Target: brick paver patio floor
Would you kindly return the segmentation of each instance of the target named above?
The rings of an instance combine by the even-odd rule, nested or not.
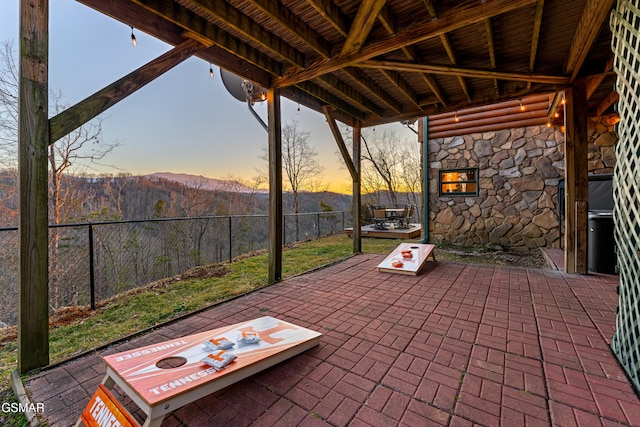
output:
[[[640,425],[640,401],[609,348],[615,322],[617,276],[569,275],[557,271],[431,261],[418,277],[377,272],[375,267],[385,257],[366,253],[330,267],[283,282],[157,329],[152,333],[100,352],[104,354],[122,351],[266,315],[276,317],[324,333],[319,346],[177,411],[166,417],[163,426],[292,426],[296,425],[407,426],[593,426]],[[33,403],[44,402],[47,422],[53,426],[73,425],[104,375],[104,365],[98,354],[78,359],[29,378],[24,382]]]

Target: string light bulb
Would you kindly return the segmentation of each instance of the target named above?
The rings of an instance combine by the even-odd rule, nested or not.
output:
[[[137,40],[134,34],[133,28],[131,25],[131,38],[132,44],[135,48],[137,45]]]
[[[297,115],[300,115],[301,112],[300,105],[298,102],[297,111]]]
[[[520,100],[520,109],[521,111],[525,111],[526,109],[525,105],[524,105],[522,100]]]
[[[546,124],[546,127],[549,128],[551,127],[551,123],[549,120]]]
[[[210,78],[213,78],[214,77],[214,73],[211,62],[210,64],[210,68],[209,73]]]
[[[458,116],[458,114],[456,111],[454,119],[455,122],[459,122],[460,120]]]

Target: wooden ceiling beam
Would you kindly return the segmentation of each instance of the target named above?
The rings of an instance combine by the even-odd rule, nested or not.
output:
[[[528,6],[536,2],[538,0],[493,0],[489,2],[475,3],[463,9],[456,9],[450,13],[444,14],[437,19],[408,27],[393,35],[366,45],[357,53],[328,60],[320,60],[303,70],[292,68],[286,71],[284,76],[276,79],[275,84],[279,86],[286,86],[317,77],[340,69],[399,49],[406,46],[422,42],[445,33],[483,21],[489,17],[495,16]],[[311,0],[312,4],[320,0]]]
[[[596,39],[603,25],[608,19],[615,0],[588,0],[576,30],[574,36],[564,68],[564,73],[571,76],[571,83],[575,80],[581,68],[588,53]]]
[[[369,34],[377,18],[380,11],[385,4],[386,0],[361,0],[358,10],[351,25],[345,42],[342,48],[340,55],[347,55],[355,53],[360,50]]]
[[[497,68],[496,64],[495,47],[493,35],[493,28],[491,22],[491,18],[485,20],[485,29],[487,36],[487,41],[489,53],[491,68],[495,69]],[[500,90],[498,80],[494,78],[494,86],[496,90],[496,94],[499,94]]]
[[[252,41],[263,49],[277,56],[281,59],[293,65],[304,67],[306,64],[305,56],[271,32],[266,30],[260,25],[223,0],[188,0],[180,2],[191,7],[188,8],[206,20],[208,15],[210,15],[223,21],[229,26]]]
[[[307,81],[295,85],[295,87],[324,102],[327,104],[331,105],[335,108],[358,120],[363,121],[367,119],[367,115],[325,89],[312,82]]]
[[[332,0],[307,0],[308,3],[344,37],[347,37],[349,30],[348,18],[333,2]]]
[[[443,92],[442,91],[436,80],[432,75],[424,73],[419,73],[421,77],[432,92],[442,105],[445,106],[447,105],[447,102]]]
[[[269,72],[274,75],[280,75],[281,67],[278,62],[263,54],[251,46],[239,40],[183,7],[173,2],[160,1],[156,0],[132,0],[136,3],[166,20],[171,22],[181,27],[185,30],[199,34],[204,38],[208,40],[241,58],[245,61]]]
[[[403,108],[400,102],[399,102],[369,77],[360,70],[353,68],[346,68],[341,70],[348,75],[353,81],[357,85],[368,92],[380,101],[396,112],[401,113],[403,112]]]
[[[331,45],[301,19],[286,8],[282,7],[281,3],[276,0],[250,0],[251,3],[284,28],[288,30],[292,35],[315,51],[319,55],[324,58],[331,58]]]
[[[378,15],[378,19],[380,22],[390,35],[395,34],[396,30],[396,26],[394,17],[388,5],[385,5],[382,9]],[[416,49],[411,46],[403,46],[401,49],[409,61],[415,61],[417,57]]]
[[[391,70],[380,70],[381,72],[389,81],[395,87],[414,105],[420,110],[421,107],[418,101],[418,95],[398,72]]]
[[[605,111],[619,99],[619,95],[616,91],[611,91],[605,98],[601,103],[597,106],[595,114],[596,117],[602,116]]]
[[[368,60],[356,64],[357,67],[364,68],[383,69],[408,72],[413,72],[454,75],[475,78],[495,78],[503,80],[507,80],[538,83],[544,83],[558,85],[564,85],[569,84],[569,77],[534,74],[526,74],[500,71],[496,70],[473,69],[436,65],[404,63],[402,62],[384,61]]]
[[[344,141],[344,140],[335,120],[333,112],[331,108],[326,106],[322,109],[328,124],[336,141],[346,166],[350,173],[353,180],[355,181],[359,181],[359,173],[349,152]]]
[[[376,104],[368,99],[363,94],[331,74],[327,74],[319,77],[318,79],[332,89],[336,90],[350,99],[354,102],[362,106],[369,111],[379,117],[383,117],[384,113],[384,110]]]
[[[439,37],[444,48],[450,61],[451,65],[457,65],[457,61],[454,49],[452,44],[447,34],[440,34]],[[466,82],[462,76],[457,76],[460,86],[468,101],[472,101]]]
[[[537,0],[535,13],[533,25],[533,30],[531,47],[529,61],[529,71],[532,72],[535,70],[535,63],[537,55],[537,51],[541,27],[544,4],[544,0]]]
[[[590,76],[586,78],[586,90],[587,100],[589,100],[593,94],[598,88],[607,75],[612,72],[614,58],[612,54],[608,59],[603,71],[603,73],[595,75]]]

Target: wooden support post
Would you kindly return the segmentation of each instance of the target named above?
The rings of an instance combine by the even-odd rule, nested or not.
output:
[[[270,284],[281,281],[282,277],[282,248],[283,244],[282,227],[283,216],[282,201],[282,155],[281,122],[280,89],[276,88],[270,88],[267,92],[268,126],[268,146],[269,168],[269,268],[268,279]]]
[[[573,87],[565,90],[565,242],[565,272],[587,274],[587,219],[588,185],[587,134],[586,87],[584,80],[574,82]]]
[[[575,230],[576,232],[576,272],[580,274],[587,274],[588,249],[587,247],[588,225],[588,192],[589,188],[588,173],[588,131],[586,87],[586,79],[575,80],[573,87],[573,94],[574,122],[575,156],[576,216]]]
[[[48,147],[49,143],[48,104],[48,0],[20,0],[19,117],[19,236],[20,243],[19,260],[18,369],[23,373],[49,364],[48,293]]]
[[[575,141],[573,129],[574,112],[573,105],[573,88],[567,88],[564,93],[565,97],[565,187],[565,245],[564,258],[565,272],[570,273],[575,273],[575,203],[576,199],[575,178]]]
[[[362,252],[361,235],[361,182],[360,178],[361,174],[361,123],[357,120],[353,128],[352,155],[352,159],[357,178],[353,178],[352,193],[352,218],[353,232],[352,236],[353,240],[353,253],[358,254]]]

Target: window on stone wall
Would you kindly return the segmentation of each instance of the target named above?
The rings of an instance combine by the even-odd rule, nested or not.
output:
[[[439,177],[439,192],[440,196],[478,196],[478,168],[474,169],[446,169],[440,170]]]

